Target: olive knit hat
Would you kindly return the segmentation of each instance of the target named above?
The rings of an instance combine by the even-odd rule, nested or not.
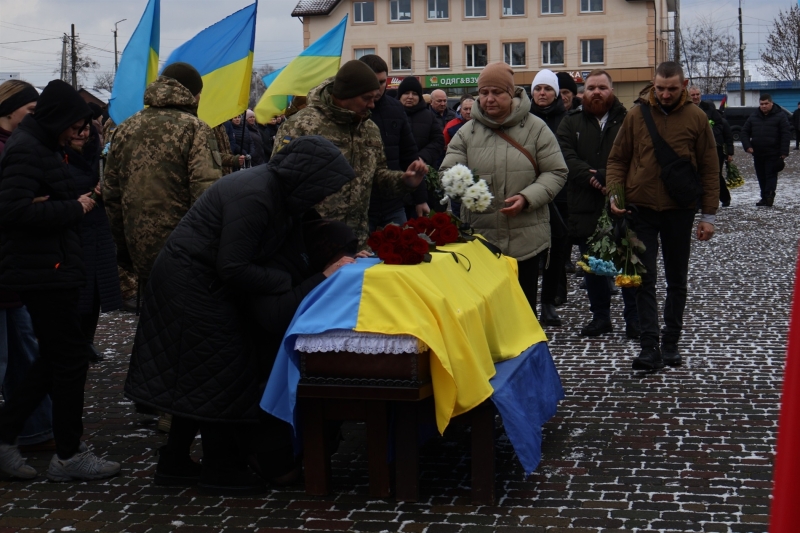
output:
[[[379,90],[380,86],[376,75],[371,68],[364,63],[358,60],[351,60],[346,63],[340,68],[335,77],[331,95],[342,100],[355,97],[371,91]]]
[[[515,91],[515,87],[513,75],[514,73],[511,67],[505,63],[501,62],[486,65],[478,78],[478,89],[490,86],[496,87],[504,90],[513,96]]]
[[[203,81],[201,76],[197,70],[190,64],[183,62],[177,62],[166,66],[160,75],[173,78],[190,91],[194,97],[201,92],[203,88]]]

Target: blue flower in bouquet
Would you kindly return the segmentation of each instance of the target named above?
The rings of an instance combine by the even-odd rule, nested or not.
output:
[[[594,257],[589,257],[588,260],[589,264],[588,265],[593,274],[604,276],[615,276],[618,274],[618,270],[612,261],[604,260]]]

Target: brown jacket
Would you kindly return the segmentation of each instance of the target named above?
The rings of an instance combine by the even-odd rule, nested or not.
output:
[[[635,107],[628,112],[609,156],[607,166],[606,184],[609,188],[616,183],[624,183],[626,203],[661,211],[680,208],[668,195],[660,176],[661,168],[657,161],[652,141],[639,106]],[[699,174],[703,186],[702,214],[716,214],[719,203],[719,163],[714,137],[705,112],[688,100],[688,92],[684,89],[676,108],[666,115],[659,106],[652,88],[649,94],[650,109],[659,134],[679,156],[689,157]]]

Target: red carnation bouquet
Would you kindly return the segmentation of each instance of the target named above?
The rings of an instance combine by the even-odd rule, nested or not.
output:
[[[367,241],[368,246],[387,264],[412,265],[430,261],[429,251],[434,247],[456,242],[460,236],[460,232],[453,222],[451,216],[446,213],[436,213],[429,217],[421,217],[409,220],[402,227],[396,224],[390,224],[372,233]]]

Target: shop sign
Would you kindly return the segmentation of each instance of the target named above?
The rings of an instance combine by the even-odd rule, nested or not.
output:
[[[477,86],[477,82],[479,74],[475,73],[476,74],[446,74],[429,76],[425,76],[425,88],[431,88],[456,87],[472,87]]]
[[[406,78],[405,77],[391,76],[387,78],[387,89],[397,89],[402,81]]]

